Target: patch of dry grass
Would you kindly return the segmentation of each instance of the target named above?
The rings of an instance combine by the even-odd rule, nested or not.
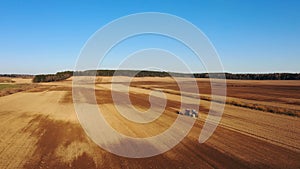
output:
[[[10,78],[4,77],[0,77],[0,83],[13,83],[16,81],[14,81]]]
[[[282,114],[290,116],[295,116],[300,117],[300,111],[298,110],[286,108],[279,107],[267,105],[258,104],[254,103],[245,103],[241,101],[236,101],[237,100],[233,101],[229,101],[225,103],[228,104],[233,105],[235,106],[247,108],[261,111],[273,113],[280,114]]]
[[[12,94],[19,92],[26,91],[34,88],[38,86],[37,85],[29,84],[0,84],[0,97],[3,96],[9,95]]]

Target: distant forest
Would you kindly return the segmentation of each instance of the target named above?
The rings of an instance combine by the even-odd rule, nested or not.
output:
[[[31,78],[35,76],[33,75],[19,74],[0,74],[0,77],[4,77],[15,78]]]
[[[113,76],[114,74],[120,76],[124,76],[147,77],[168,77],[172,76],[179,77],[184,77],[207,78],[224,78],[224,74],[222,73],[196,73],[192,74],[180,73],[165,72],[153,71],[149,71],[127,70],[117,70],[119,71],[113,70],[89,70],[85,71],[75,72],[71,71],[59,72],[55,74],[48,74],[38,75],[34,76],[33,81],[34,82],[38,83],[39,82],[44,82],[59,81],[64,80],[74,75],[77,76]],[[225,73],[226,80],[227,79],[250,80],[300,80],[300,73],[279,73],[257,74],[237,74]]]
[[[73,76],[73,72],[71,71],[67,71],[63,72],[59,72],[55,74],[46,74],[38,75],[34,76],[33,80],[31,80],[35,83],[44,82],[61,81],[67,79],[72,76]]]

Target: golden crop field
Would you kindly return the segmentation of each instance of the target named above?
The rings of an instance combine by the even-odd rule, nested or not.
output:
[[[14,90],[14,92],[9,92],[0,97],[0,168],[62,168],[166,168],[300,168],[300,159],[300,81],[283,81],[227,80],[227,97],[225,109],[221,121],[213,135],[203,144],[198,143],[198,138],[210,106],[210,79],[196,79],[199,87],[201,102],[199,106],[200,114],[188,135],[177,145],[172,149],[160,155],[146,158],[126,158],[109,153],[98,146],[88,137],[79,123],[74,108],[72,97],[72,78],[59,82],[32,84],[30,79],[23,79],[13,78],[14,84],[7,81],[3,82],[1,90]],[[115,104],[119,104],[125,108],[127,105],[121,102],[115,103],[111,96],[110,77],[97,77],[95,88],[97,103],[89,103],[98,105],[108,123],[116,130],[122,134],[137,138],[154,136],[166,130],[174,121],[178,115],[175,110],[179,109],[180,103],[180,97],[178,93],[178,87],[172,78],[166,77],[144,77],[136,78],[131,82],[129,94],[121,91],[116,91],[117,95],[129,95],[132,104],[139,110],[146,110],[151,106],[149,100],[149,93],[154,90],[159,90],[164,92],[167,99],[167,107],[161,116],[153,122],[145,124],[137,124],[121,116],[115,108]],[[15,90],[7,85],[16,85],[20,88],[25,87],[25,90]],[[189,85],[190,78],[182,78],[186,85]],[[192,94],[188,89],[185,93],[186,98]],[[163,98],[157,97],[153,100],[159,101]]]

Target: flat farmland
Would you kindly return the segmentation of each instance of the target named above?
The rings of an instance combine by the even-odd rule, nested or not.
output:
[[[110,153],[101,148],[88,137],[79,123],[73,104],[72,93],[72,79],[58,82],[31,84],[30,80],[25,80],[17,79],[5,79],[2,84],[6,94],[0,97],[0,168],[26,168],[30,169],[37,168],[124,168],[300,168],[300,86],[300,81],[279,81],[227,80],[227,95],[224,113],[219,125],[211,137],[204,143],[200,144],[198,141],[199,135],[204,124],[211,104],[211,91],[209,79],[196,79],[199,91],[200,103],[196,100],[194,104],[199,107],[200,116],[196,119],[194,126],[188,134],[180,143],[170,150],[162,154],[146,158],[125,158]],[[184,93],[184,97],[192,99],[195,94],[188,86],[192,84],[190,78],[180,78],[181,82],[186,86],[186,90],[180,91],[178,86],[172,78],[151,77],[135,78],[130,84],[129,93],[122,91],[124,77],[119,77],[118,88],[111,88],[111,77],[97,77],[95,85],[96,102],[89,102],[89,104],[97,104],[108,123],[117,131],[125,135],[138,138],[144,138],[154,136],[166,130],[173,124],[177,117],[176,111],[181,107],[180,92]],[[131,102],[136,109],[143,111],[148,110],[151,106],[148,95],[157,90],[165,92],[166,107],[162,115],[152,122],[145,124],[135,123],[121,116],[117,110],[116,105],[121,106],[125,109],[130,110],[129,106],[123,102],[114,102],[112,95],[112,91],[119,96],[129,96]],[[7,91],[14,88],[6,85],[18,85],[22,90]],[[152,98],[154,103],[162,101],[163,97],[157,96]],[[81,93],[82,97],[89,100],[85,93]],[[212,83],[218,83],[217,79]]]

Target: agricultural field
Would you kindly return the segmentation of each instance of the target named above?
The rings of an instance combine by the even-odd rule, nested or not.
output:
[[[199,116],[190,132],[181,142],[172,149],[160,155],[146,158],[125,158],[110,153],[101,148],[88,137],[79,123],[73,104],[72,93],[72,78],[63,81],[44,83],[31,83],[31,79],[22,79],[14,78],[12,83],[6,81],[0,82],[0,92],[5,93],[0,96],[0,168],[23,168],[27,169],[42,168],[128,168],[271,168],[300,168],[300,80],[227,80],[227,95],[225,109],[220,123],[212,136],[205,143],[199,144],[198,138],[208,113],[211,103],[211,92],[209,79],[197,79],[201,101],[199,105]],[[115,103],[111,95],[111,77],[97,77],[95,85],[96,103],[91,102],[90,104],[97,104],[108,123],[116,130],[125,135],[138,138],[155,136],[169,128],[177,117],[176,111],[180,106],[180,91],[174,80],[169,77],[137,77],[130,83],[130,94],[126,93],[121,90],[115,91],[120,96],[129,95],[131,101],[135,108],[144,111],[150,108],[149,95],[154,90],[164,91],[167,102],[167,107],[161,116],[153,122],[145,124],[137,124],[121,116],[115,107],[118,104],[126,108],[127,104],[121,103]],[[181,78],[186,86],[190,85],[191,78]],[[182,91],[188,97],[194,95],[191,90]],[[163,99],[156,95],[153,101]],[[82,97],[87,97],[83,92]],[[118,85],[122,86],[121,81]]]

